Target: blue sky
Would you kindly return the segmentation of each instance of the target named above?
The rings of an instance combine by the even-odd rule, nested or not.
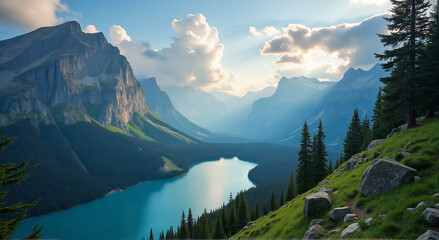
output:
[[[299,1],[272,0],[268,1],[250,0],[213,1],[209,0],[129,0],[125,1],[107,0],[84,1],[80,0],[0,0],[0,39],[7,39],[42,26],[55,25],[68,20],[77,20],[84,30],[90,25],[103,32],[109,41],[120,48],[122,53],[127,56],[137,76],[157,77],[159,85],[189,85],[207,90],[219,90],[242,95],[248,90],[257,90],[269,85],[275,85],[281,76],[293,77],[303,75],[331,81],[339,80],[345,70],[350,67],[359,67],[368,68],[374,64],[373,52],[382,51],[376,33],[385,31],[385,21],[371,17],[388,12],[390,4],[387,0],[321,0]],[[118,26],[125,31],[130,40],[116,44],[110,36],[110,28]],[[204,27],[195,38],[185,34],[201,21]],[[151,55],[140,54],[136,55],[136,51],[148,51],[158,57],[153,59]],[[180,27],[181,32],[177,33],[172,24],[174,20]],[[281,49],[276,49],[274,44],[289,45]],[[187,49],[191,54],[182,53],[182,49]],[[213,31],[217,33],[205,39]],[[169,59],[178,58],[181,62]]]

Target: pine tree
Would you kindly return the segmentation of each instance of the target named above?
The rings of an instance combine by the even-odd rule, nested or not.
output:
[[[186,220],[184,210],[182,213],[181,222],[180,222],[178,238],[181,239],[185,239],[189,238],[189,233]]]
[[[366,114],[361,123],[361,132],[363,140],[362,141],[361,150],[365,150],[370,142],[373,140],[372,131],[370,126],[370,122]]]
[[[284,191],[285,190],[281,189],[279,201],[279,206],[283,206],[285,203]]]
[[[275,199],[275,195],[273,191],[271,194],[271,197],[269,203],[269,208],[270,206],[269,210],[271,211],[275,211],[277,208],[276,200]]]
[[[149,240],[153,240],[154,239],[153,234],[152,228],[151,227],[150,232]]]
[[[243,193],[240,193],[238,196],[236,200],[239,202],[238,209],[238,229],[242,229],[245,225],[246,226],[250,219],[249,215],[247,202]]]
[[[380,87],[378,91],[373,111],[372,122],[373,122],[372,127],[372,133],[373,139],[380,139],[386,137],[387,132],[388,128],[386,128],[385,123],[383,117],[383,103],[382,88]]]
[[[313,187],[312,173],[311,150],[310,134],[308,130],[308,126],[305,121],[302,131],[298,161],[297,172],[297,187],[298,193],[302,193]]]
[[[346,137],[344,141],[343,160],[343,161],[347,161],[351,156],[361,151],[361,147],[363,142],[361,130],[361,123],[357,109],[355,109],[352,118]]]
[[[232,194],[230,194],[229,206],[228,213],[228,220],[229,236],[230,236],[234,234],[239,230],[238,228],[236,207],[232,197]]]
[[[387,18],[389,34],[379,34],[382,43],[387,47],[393,48],[385,50],[383,54],[375,54],[382,61],[388,61],[382,65],[384,69],[391,72],[390,77],[381,78],[381,81],[385,84],[384,89],[384,100],[388,106],[385,109],[387,115],[398,114],[402,109],[406,116],[407,126],[409,128],[416,126],[416,89],[420,82],[419,60],[426,41],[428,22],[427,11],[430,5],[428,1],[420,0],[391,0],[393,6],[391,10],[392,15]]]
[[[194,223],[193,222],[193,217],[191,212],[191,208],[190,207],[188,211],[187,224],[188,228],[189,238],[193,238],[193,227]]]
[[[18,223],[26,217],[27,210],[35,205],[39,200],[26,204],[18,203],[7,206],[5,201],[1,201],[5,198],[9,191],[8,189],[19,184],[27,178],[29,173],[36,166],[28,166],[30,159],[28,159],[18,164],[8,163],[0,164],[0,233],[0,238],[3,239],[7,238],[18,228]],[[0,153],[4,150],[6,146],[12,143],[12,139],[8,138],[3,140],[4,136],[0,136]],[[41,231],[42,227],[35,225],[33,232],[29,234],[29,237],[36,237],[41,236]]]
[[[259,204],[259,202],[256,202],[256,204],[254,210],[254,214],[255,218],[251,220],[255,220],[259,218],[260,216],[261,218],[261,212]]]
[[[164,238],[169,239],[174,239],[174,233],[173,226],[171,225],[169,230],[166,232],[166,237]]]
[[[217,215],[217,217],[214,225],[214,229],[213,238],[216,239],[223,239],[225,236],[222,221],[220,215]]]
[[[312,170],[314,178],[314,182],[313,186],[314,186],[319,182],[324,179],[327,175],[328,170],[327,167],[327,161],[326,157],[328,156],[325,145],[324,140],[326,136],[323,130],[322,122],[320,121],[319,123],[317,135],[316,133],[314,143],[313,149],[314,155],[312,163],[313,170]]]
[[[224,204],[224,202],[221,209],[221,215],[223,227],[225,235],[227,235],[227,234],[229,231],[227,219],[226,212],[226,208]]]
[[[333,171],[332,161],[329,161],[328,170],[328,175],[332,173]]]
[[[290,175],[289,182],[287,187],[286,196],[286,201],[291,201],[296,195],[296,185],[294,175],[294,171],[292,168]]]
[[[267,205],[266,201],[265,203],[264,201],[263,208],[263,215],[267,215],[269,211]]]
[[[439,5],[437,0],[436,3],[433,7],[433,10],[430,15],[431,19],[428,30],[428,42],[424,54],[421,59],[420,67],[422,75],[422,83],[418,86],[420,89],[418,98],[420,99],[420,108],[426,112],[426,117],[431,118],[435,116],[435,113],[439,105],[439,56]]]

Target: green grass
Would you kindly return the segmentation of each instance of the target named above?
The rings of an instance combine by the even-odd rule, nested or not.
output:
[[[332,207],[313,218],[323,218],[326,223],[324,227],[326,231],[336,228],[344,229],[349,223],[332,222],[328,216],[331,209],[347,205],[347,201],[356,197],[355,205],[361,208],[368,214],[374,218],[371,225],[367,226],[364,222],[365,218],[357,220],[364,231],[350,235],[349,238],[387,238],[414,239],[431,227],[424,221],[422,213],[426,206],[411,212],[406,210],[409,207],[414,207],[421,201],[428,201],[431,208],[439,199],[433,199],[432,194],[439,192],[439,121],[434,121],[423,126],[407,130],[386,140],[384,144],[368,151],[363,152],[362,157],[371,159],[371,157],[393,157],[418,170],[418,174],[422,179],[422,183],[405,185],[388,192],[366,197],[360,196],[359,191],[360,182],[364,171],[372,162],[371,160],[361,164],[351,171],[334,172],[325,179],[328,183],[324,186],[331,188],[336,194],[332,193]],[[304,218],[303,213],[304,197],[318,190],[322,186],[318,186],[297,197],[283,209],[278,210],[273,213],[274,217],[265,216],[255,221],[253,226],[245,231],[241,231],[233,237],[236,238],[302,238],[310,221]],[[411,157],[402,160],[401,152],[406,151],[413,153]],[[331,235],[324,234],[322,238],[340,238],[340,233]],[[381,221],[376,218],[379,214],[386,214],[387,218]],[[408,148],[406,144],[414,140],[416,144]]]
[[[172,161],[166,157],[162,156],[163,162],[164,162],[164,166],[160,168],[160,171],[163,172],[180,171],[184,170],[183,169],[179,167]]]

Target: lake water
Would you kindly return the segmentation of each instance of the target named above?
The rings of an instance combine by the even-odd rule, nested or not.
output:
[[[154,229],[154,237],[158,239],[158,233],[172,225],[176,228],[180,221],[183,209],[187,217],[187,211],[190,206],[195,218],[203,212],[205,207],[208,211],[219,207],[224,203],[228,202],[230,191],[235,196],[237,192],[255,186],[248,178],[248,173],[256,164],[233,158],[201,163],[192,166],[187,174],[171,179],[142,183],[120,192],[112,193],[104,198],[63,211],[35,218],[22,222],[20,227],[13,237],[18,238],[25,237],[36,222],[44,225],[43,232],[43,238],[67,238],[71,239],[86,238],[101,238],[109,239],[134,238],[149,237],[150,228]]]

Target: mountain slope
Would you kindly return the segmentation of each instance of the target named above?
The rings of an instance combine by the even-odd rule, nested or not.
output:
[[[426,223],[423,216],[423,212],[426,207],[432,207],[439,199],[431,196],[439,191],[439,121],[436,120],[423,126],[405,131],[386,140],[384,144],[360,154],[362,158],[372,159],[376,157],[380,158],[387,157],[401,159],[401,151],[410,151],[413,155],[401,160],[401,163],[411,166],[418,170],[417,174],[422,178],[422,182],[405,185],[390,191],[366,197],[359,196],[360,181],[364,171],[372,162],[371,160],[360,164],[352,170],[348,171],[336,170],[323,181],[328,183],[323,186],[332,189],[332,205],[330,209],[324,211],[314,218],[323,218],[326,222],[323,226],[326,232],[320,237],[340,239],[340,232],[351,223],[336,223],[331,221],[328,216],[331,209],[348,205],[355,214],[361,218],[357,221],[363,230],[348,236],[351,238],[390,238],[415,239],[427,230],[435,227]],[[233,238],[302,238],[311,220],[306,220],[303,215],[304,197],[323,187],[320,185],[297,197],[280,209],[255,221],[247,230],[239,232]],[[428,204],[413,211],[408,211],[407,208],[415,208],[420,201],[428,201]],[[371,225],[367,226],[363,221],[368,217],[373,217]],[[329,235],[327,231],[337,228],[341,229],[337,233]],[[384,220],[378,220],[377,215],[388,215]],[[416,142],[410,146],[408,142]]]

